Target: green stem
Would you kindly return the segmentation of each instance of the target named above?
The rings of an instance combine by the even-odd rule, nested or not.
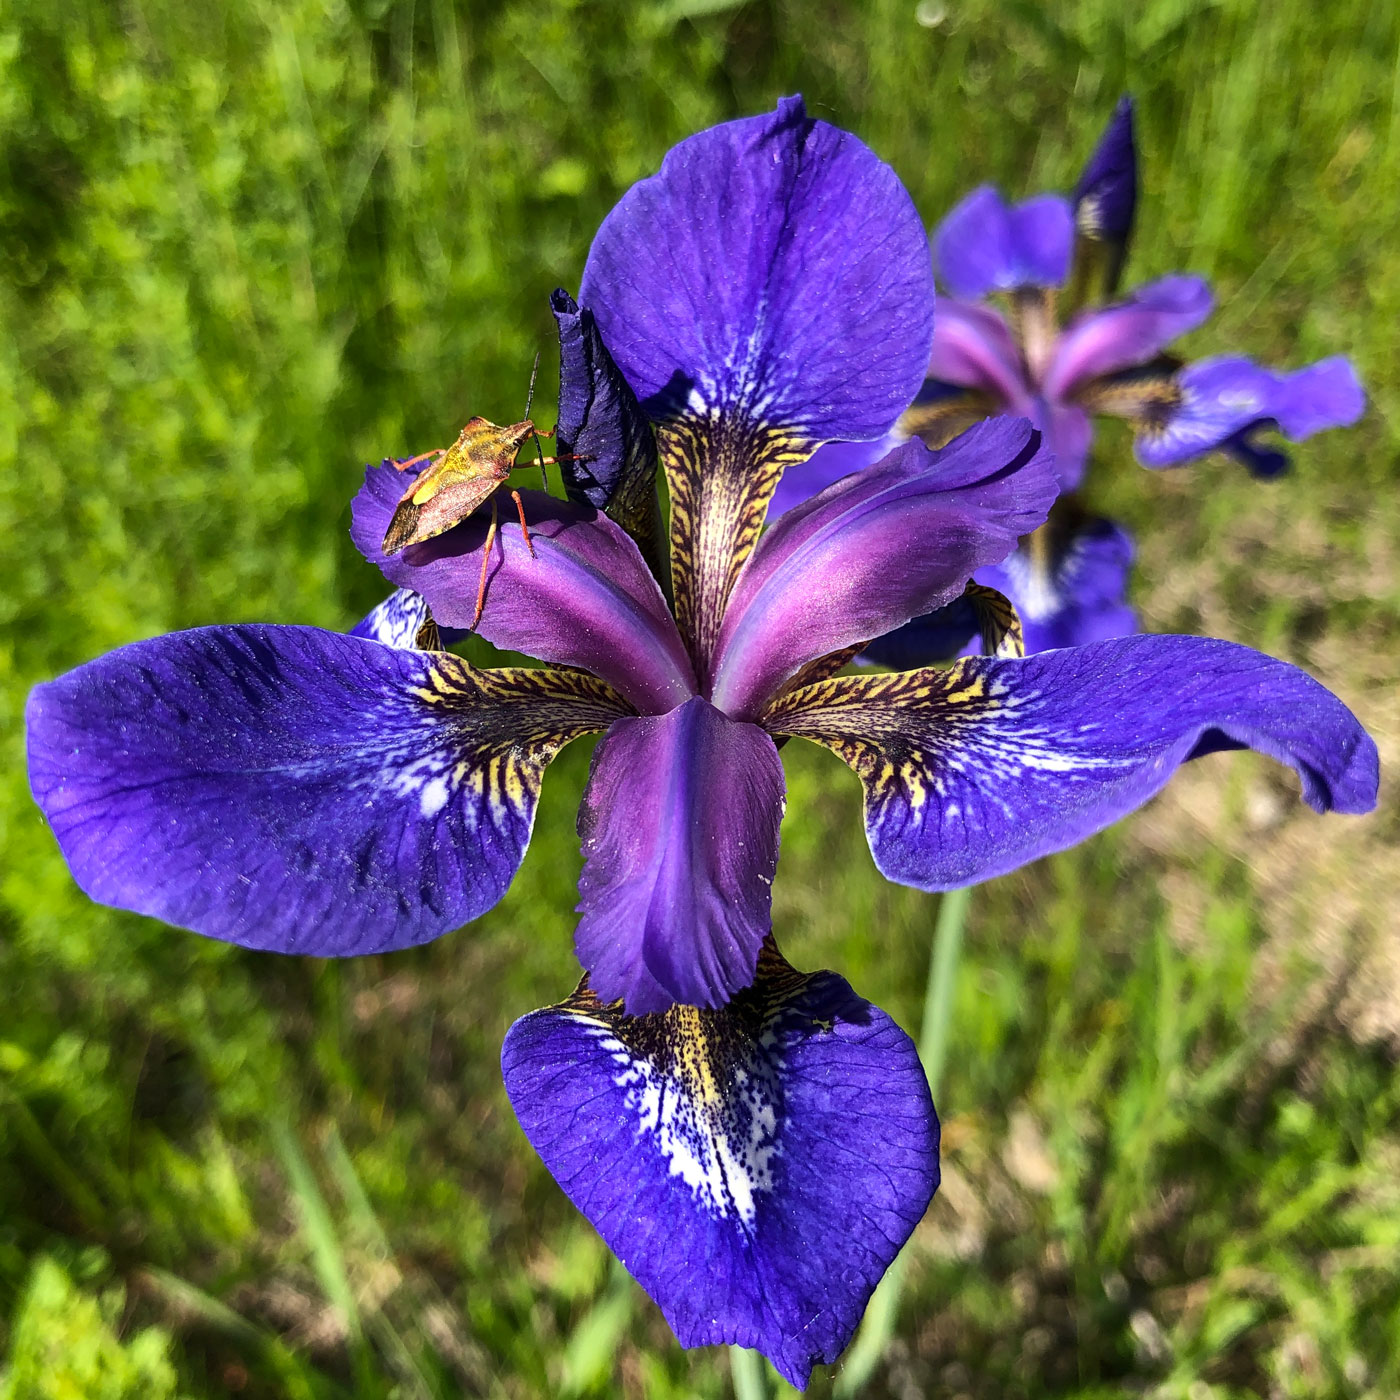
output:
[[[763,1361],[759,1353],[733,1344],[729,1349],[731,1377],[735,1400],[766,1400]]]
[[[945,1064],[954,993],[963,940],[964,927],[971,896],[971,887],[949,891],[941,897],[931,949],[922,1020],[917,1047],[933,1097],[937,1098]],[[893,1336],[909,1253],[908,1244],[891,1265],[873,1295],[860,1330],[833,1385],[834,1394],[839,1397],[857,1396],[868,1380]]]

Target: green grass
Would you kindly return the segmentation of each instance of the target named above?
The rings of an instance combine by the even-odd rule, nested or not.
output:
[[[573,985],[574,813],[589,755],[576,745],[551,770],[530,855],[507,900],[472,927],[412,953],[339,965],[253,955],[88,904],[72,884],[26,791],[19,716],[29,686],[113,646],[178,627],[244,618],[349,626],[384,590],[345,535],[361,462],[439,444],[472,412],[506,418],[521,409],[533,351],[552,345],[547,292],[576,285],[592,231],[620,192],[686,133],[796,91],[894,162],[929,220],[984,178],[1020,193],[1068,182],[1121,89],[1138,94],[1147,179],[1133,277],[1186,267],[1215,278],[1223,308],[1192,348],[1244,350],[1290,364],[1343,349],[1355,356],[1374,398],[1364,424],[1305,446],[1292,479],[1261,487],[1223,461],[1160,478],[1130,465],[1125,434],[1105,434],[1094,494],[1141,532],[1139,599],[1150,624],[1246,639],[1308,665],[1359,709],[1393,762],[1400,747],[1400,240],[1400,13],[1385,5],[1176,0],[853,5],[669,0],[590,6],[522,0],[255,0],[250,4],[10,0],[0,21],[0,660],[5,775],[0,810],[0,1300],[8,1396],[721,1396],[729,1386],[724,1353],[684,1354],[527,1149],[499,1085],[498,1048],[508,1022]],[[943,1090],[946,1186],[916,1236],[899,1333],[868,1394],[1052,1397],[1372,1396],[1400,1390],[1400,1104],[1394,800],[1364,822],[1296,816],[1263,762],[1225,757],[1197,765],[1153,808],[1092,843],[979,891],[970,920]],[[834,967],[911,1029],[917,1024],[935,902],[876,877],[859,833],[856,783],[830,756],[792,744],[777,933],[794,963]]]

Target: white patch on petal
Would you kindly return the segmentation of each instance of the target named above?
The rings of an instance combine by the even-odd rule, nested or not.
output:
[[[699,1206],[716,1219],[734,1217],[747,1228],[755,1222],[759,1197],[773,1189],[774,1162],[779,1156],[776,1073],[770,1060],[748,1047],[744,1059],[739,1046],[720,1046],[718,1056],[710,1058],[696,1014],[687,1007],[691,1019],[668,1012],[668,1029],[676,1039],[666,1044],[668,1064],[638,1053],[618,1039],[609,1027],[587,1018],[584,1022],[617,1066],[612,1082],[624,1092],[624,1108],[635,1117],[637,1135],[650,1137],[672,1176],[680,1177]]]
[[[420,814],[425,818],[433,818],[447,804],[450,794],[448,783],[444,777],[438,776],[425,783],[419,793],[419,802]]]

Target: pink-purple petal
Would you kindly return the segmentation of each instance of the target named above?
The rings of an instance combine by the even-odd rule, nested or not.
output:
[[[615,724],[597,747],[578,822],[584,854],[576,948],[600,997],[623,1000],[631,1014],[662,1011],[674,1003],[718,1007],[752,981],[759,950],[770,926],[771,886],[776,867],[784,796],[783,770],[773,741],[757,726],[729,718],[698,696],[668,714],[625,719]]]
[[[889,879],[937,891],[982,881],[1083,840],[1151,799],[1188,758],[1220,749],[1251,747],[1295,769],[1305,799],[1316,811],[1367,812],[1377,802],[1377,747],[1345,704],[1300,670],[1239,645],[1185,636],[1135,636],[1018,659],[966,658],[949,668],[879,676],[839,677],[782,697],[764,718],[771,732],[806,736],[835,750],[857,771],[866,789],[866,831],[877,865]]]
[[[1068,273],[1073,241],[1073,217],[1067,200],[1055,194],[1039,195],[1018,205],[1009,205],[992,185],[981,186],[965,197],[944,219],[934,234],[938,274],[943,284],[956,298],[975,299],[995,291],[1010,291],[1025,287],[1055,287],[1063,283]]]
[[[507,1034],[501,1061],[506,1088],[523,1130],[558,1183],[657,1304],[683,1346],[732,1343],[761,1350],[793,1386],[805,1387],[814,1364],[835,1362],[853,1334],[874,1287],[923,1214],[938,1184],[938,1124],[914,1046],[896,1025],[831,972],[798,975],[774,952],[765,952],[756,984],[718,1012],[679,1007],[664,1015],[631,1018],[600,1002],[584,985],[565,1003],[524,1016]]]
[[[544,767],[566,741],[609,725],[626,708],[588,676],[544,671],[478,672],[452,655],[407,650],[313,628],[248,625],[197,629],[126,646],[34,689],[27,710],[29,781],[78,883],[94,899],[253,948],[330,956],[379,952],[425,942],[480,915],[502,897],[525,853]]]
[[[1140,365],[1152,360],[1167,344],[1203,323],[1213,307],[1213,295],[1203,278],[1175,274],[1137,288],[1127,300],[1104,309],[1087,312],[1069,324],[1060,337],[1041,386],[1048,399],[1065,399],[1096,376]]]
[[[1052,461],[1040,448],[1039,436],[1024,419],[988,419],[936,453],[915,440],[900,446],[878,465],[849,478],[783,516],[767,533],[736,587],[714,658],[712,699],[729,714],[754,718],[780,686],[812,659],[883,634],[956,598],[976,569],[1004,558],[1018,539],[1041,524],[1058,490]]]
[[[691,666],[660,589],[633,542],[621,527],[593,509],[531,491],[522,493],[534,551],[526,548],[511,499],[503,495],[488,568],[484,610],[476,630],[492,644],[557,664],[580,667],[604,679],[643,712],[663,712],[684,700],[695,688]],[[364,556],[381,568],[389,581],[423,595],[440,625],[466,629],[473,621],[490,514],[489,505],[443,535],[385,558],[380,545],[395,503],[411,478],[388,463],[367,469],[365,483],[354,501],[352,535]]]
[[[1062,493],[1077,490],[1082,482],[1093,436],[1093,423],[1088,413],[1076,403],[1039,400],[1031,417],[1044,434],[1046,448],[1053,458]]]
[[[928,367],[929,378],[984,392],[1010,412],[1029,417],[1036,390],[1029,380],[1021,354],[1003,317],[994,308],[945,298],[939,301],[933,342]]]

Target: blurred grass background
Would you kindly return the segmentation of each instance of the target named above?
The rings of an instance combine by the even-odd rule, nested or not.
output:
[[[30,685],[121,643],[183,626],[249,618],[347,627],[385,591],[345,535],[361,462],[442,443],[469,414],[517,415],[535,349],[553,355],[547,292],[577,283],[591,233],[617,196],[687,133],[802,89],[816,112],[859,133],[898,168],[930,222],[971,184],[994,178],[1015,194],[1068,185],[1121,90],[1138,95],[1145,178],[1132,280],[1181,267],[1214,277],[1224,306],[1191,349],[1238,349],[1290,365],[1340,350],[1354,354],[1374,398],[1362,426],[1306,444],[1291,479],[1260,486],[1223,460],[1160,477],[1131,465],[1126,434],[1105,435],[1093,495],[1141,532],[1138,598],[1149,625],[1247,640],[1308,666],[1359,710],[1392,764],[1400,757],[1400,380],[1400,10],[1366,3],[960,0],[865,4],[643,0],[624,6],[517,0],[9,1],[0,12],[0,664],[6,765],[0,814],[0,1285],[5,1397],[723,1396],[725,1355],[682,1352],[528,1150],[499,1086],[498,1045],[511,1019],[571,989],[576,806],[589,753],[576,745],[552,769],[528,861],[503,905],[468,929],[412,953],[339,965],[250,954],[86,903],[27,795],[19,717]],[[977,893],[944,1088],[945,1185],[919,1232],[898,1337],[867,1391],[878,1396],[1390,1396],[1400,1393],[1400,860],[1394,799],[1368,820],[1320,819],[1295,807],[1291,782],[1259,760],[1223,756],[1194,765],[1154,807],[1097,840]],[[914,1030],[935,904],[876,877],[860,836],[855,780],[830,756],[793,744],[776,928],[799,967],[833,966]]]

